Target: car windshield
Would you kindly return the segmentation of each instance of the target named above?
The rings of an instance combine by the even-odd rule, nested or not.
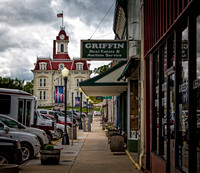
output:
[[[44,120],[45,119],[49,120],[49,118],[41,114],[41,116]]]
[[[48,119],[55,120],[55,119],[51,117],[47,117],[50,118]]]
[[[63,113],[59,112],[57,112],[58,115],[62,117],[66,117],[65,116]]]
[[[0,120],[6,125],[11,128],[18,128],[19,126],[20,125],[16,122],[10,119],[4,117],[0,117]]]
[[[67,111],[67,115],[72,116],[72,113],[69,111]]]

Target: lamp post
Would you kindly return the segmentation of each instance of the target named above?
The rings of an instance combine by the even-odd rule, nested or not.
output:
[[[65,67],[62,71],[62,75],[64,79],[65,91],[65,105],[64,103],[65,107],[65,125],[62,141],[62,145],[69,145],[69,137],[67,131],[67,82],[69,74],[69,70]]]
[[[88,118],[88,101],[89,97],[87,95],[86,100],[86,106],[87,116]]]
[[[80,116],[79,129],[83,129],[82,126],[82,92],[83,92],[81,88],[79,88],[80,96]]]

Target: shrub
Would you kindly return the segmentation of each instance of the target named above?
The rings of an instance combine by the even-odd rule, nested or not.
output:
[[[47,144],[44,149],[45,150],[53,150],[54,148],[54,146],[50,144]]]

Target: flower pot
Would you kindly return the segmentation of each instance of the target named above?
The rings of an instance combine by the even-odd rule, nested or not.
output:
[[[60,156],[60,149],[54,149],[50,150],[41,150],[40,152],[40,156],[41,164],[44,165],[57,165],[59,164]]]

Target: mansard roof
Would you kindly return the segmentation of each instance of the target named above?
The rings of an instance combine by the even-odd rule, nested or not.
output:
[[[83,70],[89,70],[89,65],[88,65],[86,60],[82,60],[78,59],[74,60],[53,60],[49,58],[37,58],[37,63],[36,61],[34,70],[40,70],[39,64],[42,63],[46,63],[46,65],[47,63],[46,70],[58,70],[59,68],[59,64],[64,64],[65,67],[70,70],[76,70],[76,63],[83,63]]]

